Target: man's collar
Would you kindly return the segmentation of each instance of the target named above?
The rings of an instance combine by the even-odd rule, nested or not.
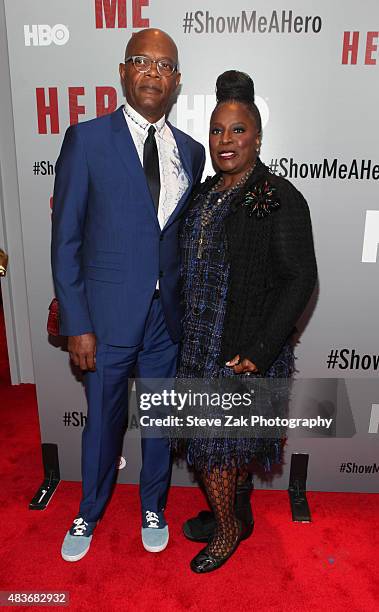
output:
[[[166,124],[166,119],[164,115],[156,122],[153,124],[151,124],[140,114],[125,100],[124,110],[125,114],[144,131],[147,131],[150,125],[154,125],[159,135],[161,133]]]

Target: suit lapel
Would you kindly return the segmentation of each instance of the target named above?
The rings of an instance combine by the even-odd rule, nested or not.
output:
[[[123,112],[123,105],[112,114],[112,126],[115,146],[133,185],[134,190],[138,193],[138,199],[142,201],[148,208],[160,232],[160,227],[153,201],[147,185],[146,178],[142,166]],[[189,140],[186,135],[181,132],[168,122],[168,124],[172,132],[177,145],[181,161],[189,182],[187,189],[181,198],[165,225],[165,229],[182,213],[189,199],[188,197],[191,192],[193,185],[192,161]]]
[[[133,188],[138,194],[138,199],[147,206],[159,230],[160,228],[153,200],[147,185],[146,178],[132,137],[123,112],[122,105],[112,116],[112,123],[114,144],[130,178]]]

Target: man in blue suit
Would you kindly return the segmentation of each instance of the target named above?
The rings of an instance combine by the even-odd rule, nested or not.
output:
[[[178,225],[193,186],[201,178],[206,153],[201,145],[166,121],[165,116],[180,81],[176,44],[168,35],[158,29],[146,29],[134,34],[127,45],[125,59],[119,68],[127,103],[112,114],[68,128],[56,166],[52,242],[52,265],[56,294],[60,304],[61,334],[68,336],[68,348],[72,361],[84,371],[88,413],[82,441],[82,497],[78,514],[64,539],[61,554],[66,561],[77,561],[87,553],[92,539],[92,534],[110,496],[115,479],[127,414],[128,379],[135,371],[139,378],[168,378],[175,375],[181,328],[178,246]],[[142,541],[146,550],[157,553],[168,544],[168,528],[163,512],[170,478],[170,459],[167,438],[143,438],[142,443],[143,462],[140,479],[140,493],[142,513]]]

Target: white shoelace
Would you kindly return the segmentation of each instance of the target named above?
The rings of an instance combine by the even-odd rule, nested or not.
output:
[[[153,528],[159,528],[159,515],[154,512],[150,511],[146,511],[146,522],[148,523],[148,527]]]
[[[86,530],[87,526],[88,528],[88,523],[83,520],[85,519],[81,518],[78,518],[73,521],[74,525],[75,523],[74,531],[74,535],[77,536],[82,536]]]

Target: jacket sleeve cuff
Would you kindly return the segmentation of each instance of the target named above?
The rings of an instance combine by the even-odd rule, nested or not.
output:
[[[59,331],[60,335],[65,336],[77,336],[82,335],[88,333],[94,333],[94,329],[91,321],[88,314],[88,316],[80,315],[82,316],[74,317],[71,311],[69,317],[63,308],[60,308],[59,321]]]
[[[273,346],[268,347],[263,341],[259,341],[252,345],[242,347],[239,354],[242,362],[243,359],[248,359],[255,364],[260,374],[264,375],[270,367],[279,353],[280,349],[276,350]]]

